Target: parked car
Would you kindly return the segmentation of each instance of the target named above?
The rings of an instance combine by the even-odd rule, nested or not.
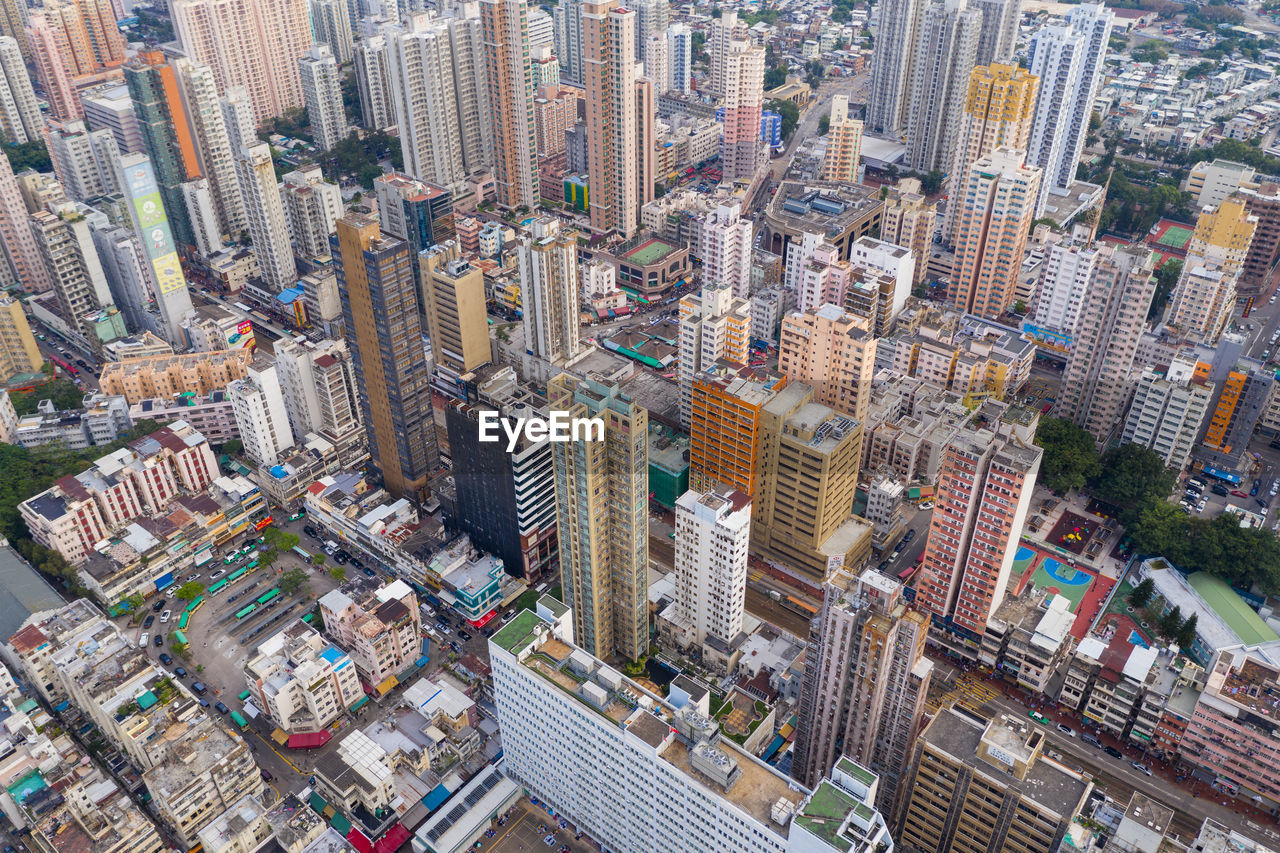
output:
[[[210,702],[206,699],[201,696],[198,700],[201,707],[206,708],[210,707]]]
[[[170,620],[172,611],[170,610],[165,610],[161,615],[160,620],[161,624],[166,624]]]
[[[148,615],[145,619],[143,623],[143,628],[150,628],[154,623],[155,619],[155,615]]]
[[[1211,490],[1214,494],[1225,497],[1229,495],[1230,491],[1224,486],[1220,484],[1215,484]]]
[[[230,710],[225,704],[219,701],[214,703],[214,707],[220,714],[224,715],[228,714]]]
[[[143,632],[140,637],[138,642],[139,648],[145,649],[147,646],[151,635],[147,632]]]
[[[168,600],[163,598],[156,601],[152,606],[153,612],[160,612],[165,606]]]
[[[934,504],[934,500],[928,500],[921,502],[917,507],[922,510],[928,510],[933,508]]]
[[[1110,746],[1105,746],[1104,751],[1110,756],[1114,758],[1123,758],[1123,753],[1119,750]]]
[[[167,653],[162,653],[158,656],[161,663],[167,666],[172,664],[173,658]]]
[[[201,682],[197,681],[192,684],[192,689],[197,695],[201,695],[207,692],[207,686]]]
[[[261,778],[266,782],[272,782],[273,778],[272,774],[264,768],[260,770]]]
[[[1245,498],[1250,496],[1247,493],[1240,489],[1236,489],[1231,491],[1231,495],[1240,498]]]
[[[1065,724],[1058,723],[1056,727],[1058,731],[1070,737],[1075,737],[1076,735],[1075,731]]]
[[[216,581],[227,573],[225,569],[220,569],[210,575],[210,581]]]
[[[904,536],[903,540],[903,544],[911,542],[915,538],[917,531],[914,529],[909,529]]]
[[[300,520],[306,516],[305,510],[301,510],[288,516],[288,521],[293,521]]]
[[[174,669],[174,674],[180,678],[185,678],[188,674],[184,667],[179,666]]]
[[[162,634],[156,634],[153,643],[155,647],[162,647],[164,642],[164,638]]]
[[[1093,733],[1086,732],[1081,735],[1081,740],[1097,748],[1103,748],[1103,744]]]
[[[1146,765],[1136,761],[1135,761],[1130,764],[1134,769],[1148,776],[1152,776],[1152,769]]]
[[[458,635],[464,642],[472,640],[472,635],[465,631],[459,630]]]

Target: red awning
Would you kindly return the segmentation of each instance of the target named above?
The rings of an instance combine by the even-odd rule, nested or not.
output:
[[[345,838],[361,853],[373,853],[374,846],[365,835],[361,833],[358,829],[352,828]]]
[[[326,729],[318,732],[292,735],[288,738],[287,746],[292,749],[302,749],[315,748],[323,745],[331,739],[331,732]]]
[[[479,629],[483,628],[496,616],[497,612],[496,609],[487,613],[479,620],[466,620],[473,627]]]
[[[413,836],[410,832],[402,823],[396,822],[385,835],[376,842],[373,848],[374,853],[394,853]]]

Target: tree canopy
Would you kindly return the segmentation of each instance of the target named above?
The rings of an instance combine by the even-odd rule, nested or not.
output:
[[[64,379],[57,379],[34,387],[31,391],[11,392],[10,398],[15,410],[20,417],[35,413],[40,400],[51,399],[56,409],[60,411],[82,407],[84,395],[84,391],[72,381]]]
[[[305,587],[309,587],[309,578],[307,574],[302,568],[291,568],[284,572],[280,579],[279,586],[282,592],[286,594],[291,594]]]
[[[1095,496],[1117,508],[1121,522],[1127,524],[1132,521],[1132,513],[1151,501],[1163,502],[1172,490],[1176,481],[1176,474],[1164,465],[1163,461],[1153,450],[1137,444],[1123,444],[1107,450],[1100,459],[1100,470],[1092,484]]]
[[[191,581],[184,584],[175,591],[175,596],[180,599],[186,601],[191,601],[203,594],[205,590],[205,586],[197,581]]]
[[[764,103],[764,109],[777,113],[781,118],[781,133],[784,140],[789,139],[799,121],[799,108],[791,101],[779,99],[774,99]]]
[[[1098,472],[1099,460],[1093,436],[1070,420],[1063,418],[1046,418],[1041,420],[1034,441],[1045,450],[1041,464],[1040,476],[1043,483],[1057,495],[1064,495],[1072,489],[1082,489]]]

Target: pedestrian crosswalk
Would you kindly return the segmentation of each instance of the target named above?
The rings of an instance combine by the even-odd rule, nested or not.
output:
[[[985,682],[978,673],[962,672],[957,678],[954,686],[949,690],[930,698],[926,705],[929,715],[934,714],[943,707],[958,705],[976,712],[980,710],[983,705],[997,697],[1000,693]]]

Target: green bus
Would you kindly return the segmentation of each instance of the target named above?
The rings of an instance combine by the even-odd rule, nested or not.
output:
[[[188,645],[188,641],[184,634],[181,630],[175,630],[171,636],[171,645],[180,645],[184,646]]]
[[[243,619],[251,614],[256,610],[258,605],[256,603],[249,605],[236,613],[235,617],[237,621],[243,620]]]
[[[184,611],[181,615],[178,624],[178,628],[181,630],[186,630],[189,625],[190,614]]]
[[[192,615],[202,607],[205,601],[204,596],[199,596],[186,606],[185,612]]]
[[[264,605],[270,602],[281,594],[281,590],[277,587],[265,593],[257,599],[257,605]]]
[[[250,690],[246,690],[238,695],[238,700],[242,703],[246,701],[250,698],[251,694]]]
[[[232,711],[230,715],[231,720],[236,724],[238,728],[242,731],[246,729],[248,725],[247,720],[237,711]]]
[[[207,595],[215,595],[223,589],[229,584],[229,578],[223,578],[210,586],[207,591]]]
[[[314,621],[314,613],[308,613],[302,617],[301,622],[309,624]]]
[[[242,567],[231,574],[224,580],[229,584],[233,584],[237,582],[248,574],[248,570],[247,567]]]

